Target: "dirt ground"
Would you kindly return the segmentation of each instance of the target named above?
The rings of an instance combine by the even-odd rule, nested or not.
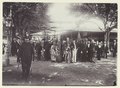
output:
[[[64,62],[60,63],[53,62],[49,61],[36,61],[32,62],[31,73],[30,72],[30,77],[28,82],[24,82],[21,78],[21,66],[18,67],[18,64],[16,63],[16,59],[15,57],[11,57],[10,60],[11,65],[9,66],[4,66],[5,60],[3,59],[3,78],[3,85],[19,85],[19,86],[23,85],[44,86],[108,86],[113,85],[115,80],[116,80],[116,58],[110,57],[107,58],[109,59],[102,58],[100,61],[96,60],[95,63],[85,62],[70,63],[70,64]]]

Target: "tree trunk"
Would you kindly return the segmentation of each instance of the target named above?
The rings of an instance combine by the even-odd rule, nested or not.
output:
[[[10,62],[10,59],[9,59],[11,52],[11,39],[10,32],[11,32],[9,28],[8,27],[7,34],[7,41],[6,54],[6,66],[9,66]]]

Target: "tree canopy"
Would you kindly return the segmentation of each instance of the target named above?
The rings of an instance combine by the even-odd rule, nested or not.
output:
[[[117,4],[113,3],[108,3],[110,4],[106,3],[85,3],[81,4],[77,3],[73,3],[75,4],[71,4],[72,6],[71,10],[75,12],[82,12],[84,14],[90,14],[90,15],[98,17],[102,19],[103,20],[104,28],[105,29],[101,29],[101,27],[99,27],[100,29],[106,31],[110,31],[114,28],[117,28],[117,12],[118,12],[117,8]]]
[[[3,4],[3,17],[5,18],[9,16],[10,12],[11,9],[12,14],[11,12],[12,16],[12,20],[16,31],[22,35],[26,31],[30,33],[39,31],[44,30],[50,27],[48,25],[47,23],[49,22],[49,18],[46,14],[47,10],[49,4],[47,3],[18,3],[6,2],[4,3]]]

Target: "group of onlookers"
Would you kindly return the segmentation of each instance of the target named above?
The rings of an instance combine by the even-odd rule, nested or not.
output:
[[[89,40],[84,40],[84,39],[77,41],[79,40],[70,40],[70,38],[66,38],[66,40],[58,41],[59,40],[46,41],[43,39],[44,40],[34,42],[30,41],[31,44],[33,49],[33,60],[35,60],[35,59],[39,61],[42,60],[46,61],[50,60],[54,62],[60,62],[64,61],[68,63],[73,62],[82,61],[86,61],[93,62],[94,58],[97,58],[99,61],[101,58],[102,57],[107,58],[108,54],[109,53],[111,52],[114,58],[116,56],[117,50],[117,43],[115,39],[113,42],[114,43],[111,43],[109,47],[107,46],[106,42],[90,40],[88,39]],[[23,41],[21,41],[21,39],[17,38],[19,39],[14,38],[11,44],[11,52],[12,56],[17,55],[18,59],[20,57],[19,50],[21,45]],[[5,51],[4,47],[5,49],[5,44],[3,44],[3,55]],[[19,60],[20,59],[16,60],[19,61]]]
[[[108,54],[109,52],[110,54],[110,50],[113,54],[113,57],[115,57],[117,52],[117,43],[115,39],[114,42],[114,43],[110,45],[110,47],[107,46],[106,42],[98,41],[95,42],[94,40],[86,40],[88,41],[84,40],[85,39],[79,41],[75,40],[70,41],[70,39],[68,38],[65,40],[61,41],[61,43],[59,42],[60,43],[55,42],[52,44],[50,52],[51,52],[51,60],[54,61],[58,61],[56,60],[63,61],[64,61],[68,63],[72,63],[71,62],[73,63],[79,61],[83,61],[94,62],[94,58],[97,58],[99,61],[101,58],[102,57],[107,58]],[[57,57],[61,57],[61,59],[62,60],[59,60],[60,58]]]
[[[107,58],[108,53],[111,51],[113,53],[113,57],[115,57],[117,53],[117,43],[115,39],[112,45],[111,43],[109,48],[106,43],[107,42],[97,41],[95,43],[95,41],[91,39],[85,40],[84,39],[80,40],[72,40],[69,38],[64,39],[66,40],[57,40],[47,41],[43,39],[43,40],[37,42],[33,42],[28,38],[24,38],[26,39],[22,40],[18,38],[14,38],[11,44],[11,53],[14,57],[15,54],[17,57],[17,62],[22,64],[22,76],[27,79],[29,73],[32,60],[34,61],[35,59],[39,61],[41,60],[46,61],[51,60],[49,61],[56,62],[60,62],[65,61],[67,63],[74,63],[79,61],[80,62],[84,61],[85,62],[94,62],[94,58],[97,58],[99,61],[101,58],[102,57]],[[5,46],[6,45],[3,45],[3,51]],[[4,50],[3,53],[5,52]]]

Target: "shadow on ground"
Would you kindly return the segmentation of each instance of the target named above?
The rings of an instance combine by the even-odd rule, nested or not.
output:
[[[42,73],[36,74],[31,74],[29,78],[30,81],[25,82],[22,78],[21,76],[21,72],[16,71],[13,71],[9,72],[3,72],[3,85],[5,86],[9,85],[16,86],[30,86],[28,85],[35,86],[55,86],[53,85],[59,86],[61,86],[64,85],[62,86],[66,85],[62,83],[64,83],[64,79],[58,76],[49,77],[49,75],[47,74],[40,74]]]

